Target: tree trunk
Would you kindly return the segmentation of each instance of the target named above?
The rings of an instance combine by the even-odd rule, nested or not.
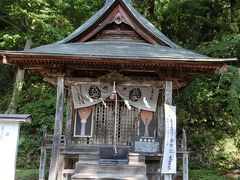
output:
[[[25,70],[18,67],[16,76],[15,81],[14,89],[13,92],[11,101],[6,112],[4,113],[9,114],[15,114],[17,110],[18,102],[19,95],[21,94],[23,88],[24,80]],[[32,45],[32,39],[30,38],[28,38],[25,45],[24,50],[30,49]]]
[[[152,20],[153,16],[154,18],[155,10],[155,0],[148,0],[147,3],[148,1],[147,10],[148,14]]]

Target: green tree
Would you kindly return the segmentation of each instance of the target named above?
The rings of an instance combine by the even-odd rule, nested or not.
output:
[[[163,20],[161,23],[163,32],[167,35],[172,38],[176,41],[185,46],[190,48],[194,48],[203,42],[208,42],[220,37],[227,32],[233,32],[234,30],[231,26],[231,5],[229,1],[223,0],[193,0],[195,1],[187,0],[170,0],[168,7],[163,13]]]
[[[24,0],[20,1],[1,1],[1,5],[2,10],[0,15],[0,19],[3,23],[3,29],[0,34],[0,42],[1,49],[28,49],[33,46],[37,46],[41,44],[46,44],[57,40],[62,38],[72,30],[73,28],[70,22],[63,16],[60,13],[56,6],[52,7],[53,3],[51,1],[37,0]],[[24,82],[24,78],[25,70],[18,68],[16,72],[15,84],[12,99],[6,113],[16,113],[18,105],[18,98],[22,91],[23,86]]]

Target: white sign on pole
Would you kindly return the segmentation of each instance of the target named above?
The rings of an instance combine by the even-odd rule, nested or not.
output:
[[[0,180],[14,180],[15,178],[16,159],[17,153],[18,141],[20,125],[21,122],[28,122],[32,121],[30,115],[26,115],[8,114],[0,114]]]
[[[161,173],[164,174],[176,174],[176,165],[177,161],[176,156],[176,108],[177,107],[165,104],[164,103],[165,119],[165,131],[164,150],[163,155],[162,168]]]
[[[1,159],[0,168],[0,179],[13,180],[14,180],[15,173],[15,169],[17,150],[17,146],[19,130],[19,122],[1,122],[0,125],[0,161]]]

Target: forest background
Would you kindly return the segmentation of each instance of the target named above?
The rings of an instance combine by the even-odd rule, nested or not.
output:
[[[240,72],[239,66],[237,62],[228,66],[228,71],[217,73],[211,77],[200,75],[174,98],[178,111],[178,122],[179,134],[182,127],[187,130],[188,140],[188,145],[190,152],[190,169],[216,169],[225,171],[240,168]],[[240,2],[236,0],[133,0],[133,6],[167,36],[181,46],[212,57],[240,57]],[[54,42],[62,39],[93,15],[103,6],[105,0],[0,0],[0,50],[20,50]],[[17,113],[28,113],[32,115],[33,119],[31,124],[21,126],[17,167],[23,169],[31,169],[38,168],[39,162],[39,150],[42,134],[45,126],[50,134],[53,130],[55,108],[55,87],[45,82],[37,72],[31,71],[22,72],[25,74],[24,82],[19,89],[14,106],[10,107],[16,76],[18,69],[10,65],[4,65],[0,60],[0,113],[10,112],[9,108]]]

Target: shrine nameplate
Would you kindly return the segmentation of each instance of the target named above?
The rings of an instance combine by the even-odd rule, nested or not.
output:
[[[143,154],[150,155],[160,154],[160,140],[158,138],[146,137],[137,137],[134,141],[133,147],[133,151],[137,153]]]

